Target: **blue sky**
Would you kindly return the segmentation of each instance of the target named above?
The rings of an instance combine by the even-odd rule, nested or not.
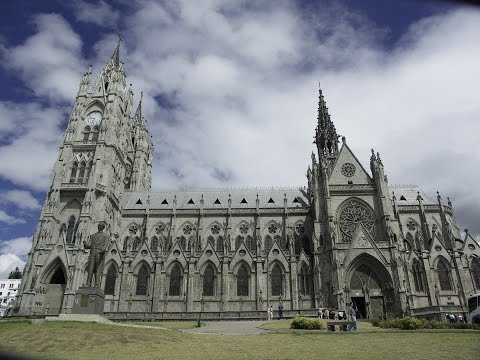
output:
[[[349,145],[364,164],[369,161],[370,147],[380,152],[391,184],[419,184],[433,199],[436,191],[452,200],[460,227],[478,236],[480,208],[478,136],[480,132],[478,90],[480,79],[480,9],[449,2],[359,0],[301,2],[297,1],[75,1],[6,1],[0,2],[0,242],[0,276],[24,262],[49,183],[51,172],[81,77],[91,63],[96,74],[112,55],[119,32],[123,37],[121,57],[138,102],[140,92],[144,91],[144,113],[155,143],[153,188],[255,185],[306,185],[305,173],[310,157],[316,117],[318,82],[320,82],[338,132],[346,137]]]

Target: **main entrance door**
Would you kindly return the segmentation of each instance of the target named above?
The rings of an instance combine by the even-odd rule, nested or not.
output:
[[[47,286],[47,291],[45,295],[45,308],[48,315],[55,315],[60,313],[62,309],[63,299],[66,285],[65,282],[65,276],[63,270],[59,267],[55,272],[52,277],[49,284]]]
[[[385,312],[384,303],[384,295],[382,291],[382,282],[378,274],[372,266],[363,262],[356,268],[351,277],[350,284],[350,290],[351,298],[357,307],[357,311],[362,318],[378,319],[380,315],[381,318]]]

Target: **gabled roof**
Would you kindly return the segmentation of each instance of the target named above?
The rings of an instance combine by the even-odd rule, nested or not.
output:
[[[272,187],[270,188],[218,188],[191,190],[162,190],[154,192],[126,192],[123,197],[123,209],[145,209],[149,200],[149,209],[173,209],[175,199],[177,200],[176,209],[199,209],[203,198],[203,209],[220,209],[228,207],[229,199],[231,199],[231,208],[256,208],[257,194],[260,208],[284,208],[284,198],[287,197],[287,206],[291,208],[308,208],[308,196],[305,188],[296,188],[290,187],[278,188]]]

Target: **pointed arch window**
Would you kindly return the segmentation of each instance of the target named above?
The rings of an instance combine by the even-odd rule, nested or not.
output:
[[[77,182],[79,183],[83,183],[84,181],[85,172],[86,166],[85,162],[81,162],[81,163],[78,170],[78,177]]]
[[[148,267],[147,269],[146,265],[142,265],[137,275],[136,294],[137,295],[147,295],[147,290],[149,274]]]
[[[422,266],[418,260],[414,260],[413,264],[412,265],[412,271],[415,289],[418,292],[425,292],[425,290],[424,275]]]
[[[69,219],[66,232],[66,239],[65,239],[67,244],[70,244],[74,243],[75,238],[74,233],[75,235],[75,231],[76,221],[75,216],[71,215]]]
[[[117,271],[115,265],[111,264],[107,271],[104,290],[105,295],[114,295],[116,282],[117,275]]]
[[[134,242],[133,240],[132,251],[138,251],[141,243],[141,241],[139,237],[135,237]]]
[[[304,264],[303,264],[299,274],[298,277],[298,281],[299,293],[302,295],[311,295],[310,276],[308,269],[308,267]]]
[[[237,236],[235,243],[235,250],[238,250],[240,246],[243,239],[243,237],[239,235],[240,236]]]
[[[153,237],[151,241],[151,251],[157,252],[159,247],[159,241],[157,237]]]
[[[265,252],[267,252],[268,253],[272,247],[273,245],[273,241],[272,239],[268,234],[265,238]]]
[[[83,141],[88,141],[90,137],[91,128],[88,126],[84,128],[83,135]]]
[[[206,268],[205,269],[203,276],[203,293],[201,293],[205,296],[214,296],[214,287],[215,271],[212,264],[208,264]]]
[[[248,296],[249,294],[249,274],[247,269],[245,265],[243,264],[242,264],[239,269],[237,273],[237,296]]]
[[[256,253],[256,244],[254,238],[252,236],[248,235],[247,238],[247,247],[252,253]]]
[[[224,240],[222,236],[218,236],[216,242],[216,251],[219,252],[224,252]]]
[[[179,239],[179,243],[181,248],[185,251],[186,249],[187,242],[185,237],[183,236],[182,235]]]
[[[283,295],[283,273],[279,265],[275,264],[271,272],[271,284],[272,290],[271,292],[272,296],[278,296]]]
[[[124,240],[123,245],[123,251],[127,251],[128,246],[128,242],[129,238],[127,236]]]
[[[76,182],[76,178],[78,169],[78,164],[75,160],[75,162],[73,162],[72,166],[70,179],[70,183],[74,183]]]
[[[99,131],[98,125],[97,127],[96,125],[93,129],[92,134],[92,141],[98,141]]]
[[[475,286],[477,290],[480,289],[480,258],[476,257],[474,258],[472,258],[472,273],[474,280]]]
[[[213,247],[211,248],[215,248],[215,241],[213,237],[214,236],[209,236],[207,239],[208,243]]]
[[[446,260],[442,258],[438,261],[437,269],[438,277],[440,285],[440,289],[443,291],[451,291],[452,289],[452,284],[451,280],[450,267]]]
[[[179,296],[181,295],[181,291],[183,279],[182,270],[179,264],[175,264],[170,274],[169,295],[172,296]]]
[[[84,179],[85,183],[88,183],[89,178],[91,171],[92,166],[92,162],[90,161],[86,166],[85,170],[85,174]]]

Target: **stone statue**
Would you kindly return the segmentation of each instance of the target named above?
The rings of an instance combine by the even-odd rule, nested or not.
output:
[[[84,245],[85,249],[90,249],[87,268],[88,275],[87,276],[87,282],[85,286],[90,287],[92,282],[93,275],[95,275],[95,282],[94,287],[100,287],[100,277],[103,270],[104,260],[107,248],[110,242],[109,236],[102,231],[106,228],[104,223],[98,223],[98,232],[94,234],[90,237],[89,241],[84,241]]]

